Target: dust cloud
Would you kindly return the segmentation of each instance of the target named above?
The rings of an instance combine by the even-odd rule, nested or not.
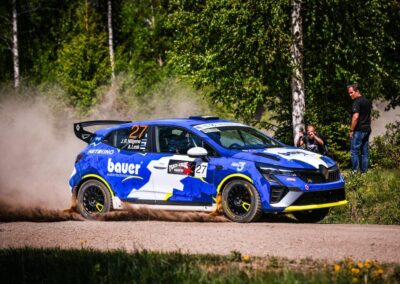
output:
[[[73,220],[79,221],[83,221],[84,219],[80,214],[76,212],[75,208],[72,205],[70,209],[63,210],[53,209],[32,205],[21,205],[17,203],[11,203],[0,199],[0,222],[15,222],[19,221],[42,222],[55,222]]]
[[[103,119],[132,120],[167,117],[182,117],[192,114],[200,113],[203,109],[200,103],[192,96],[188,95],[188,90],[173,84],[166,84],[169,86],[156,93],[151,94],[144,100],[119,100],[120,92],[116,87],[109,89],[100,104],[93,108],[89,115],[83,118],[62,103],[44,96],[30,95],[7,96],[0,101],[0,127],[1,131],[0,148],[2,153],[0,160],[0,222],[25,221],[49,221],[82,220],[81,216],[77,213],[75,204],[71,201],[71,194],[68,183],[77,154],[87,145],[75,137],[72,125],[76,121]],[[218,222],[224,219],[204,213],[186,212],[168,212],[156,210],[141,209],[137,210],[129,209],[124,211],[108,213],[104,216],[98,216],[97,220],[111,221],[122,220],[150,220],[183,221]]]
[[[50,104],[42,99],[27,98],[23,99],[19,98],[13,100],[9,99],[0,103],[0,125],[1,131],[0,148],[2,152],[0,162],[0,197],[3,201],[21,206],[42,207],[50,209],[64,208],[69,206],[71,196],[68,184],[69,177],[72,172],[75,158],[79,151],[83,147],[83,143],[76,139],[72,130],[73,113],[69,110],[53,111]]]

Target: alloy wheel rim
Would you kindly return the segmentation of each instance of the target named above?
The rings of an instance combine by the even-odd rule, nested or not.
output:
[[[98,213],[102,212],[103,209],[105,204],[105,199],[103,191],[98,187],[96,186],[89,186],[85,191],[83,195],[83,202],[84,208],[87,212],[92,213]]]
[[[250,210],[252,202],[252,197],[250,193],[248,188],[245,185],[241,184],[236,184],[229,190],[227,198],[227,202],[228,208],[234,215],[239,216],[245,216]]]

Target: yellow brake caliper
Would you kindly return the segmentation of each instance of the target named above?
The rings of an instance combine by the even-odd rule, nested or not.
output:
[[[248,212],[250,210],[251,206],[251,204],[247,202],[243,202],[243,200],[241,206]],[[251,191],[247,185],[246,183],[245,185],[246,189],[247,189],[251,196],[253,195]]]
[[[96,208],[100,213],[103,209],[104,207],[105,206],[99,203],[96,203]]]
[[[247,202],[242,202],[242,204],[241,204],[244,209],[248,212],[251,206],[251,204]]]

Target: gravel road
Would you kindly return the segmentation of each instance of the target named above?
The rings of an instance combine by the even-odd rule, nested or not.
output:
[[[236,251],[253,256],[279,256],[293,259],[306,258],[321,259],[333,261],[349,257],[361,260],[369,258],[384,262],[391,262],[400,263],[400,226],[366,225],[308,224],[278,223],[258,223],[248,224],[226,223],[171,222],[155,221],[123,221],[111,222],[89,221],[66,221],[47,223],[22,222],[0,223],[0,247],[45,247],[78,248],[84,247],[102,250],[122,249],[132,251],[145,249],[155,251],[178,251],[192,253],[228,254],[232,251]]]

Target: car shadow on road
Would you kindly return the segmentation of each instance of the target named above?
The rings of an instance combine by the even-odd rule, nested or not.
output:
[[[264,213],[259,219],[257,222],[260,223],[260,222],[271,223],[299,223],[298,221],[289,215],[285,214],[278,214],[268,213]]]

